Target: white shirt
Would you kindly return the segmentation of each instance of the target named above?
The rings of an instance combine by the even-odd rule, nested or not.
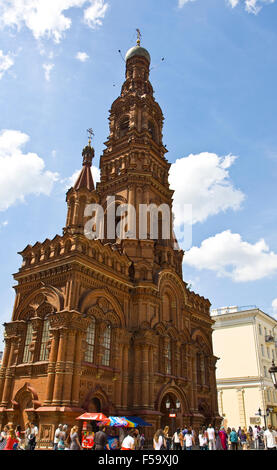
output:
[[[210,427],[212,428],[208,427],[207,430],[209,440],[214,440],[215,438],[215,432],[214,428]]]
[[[207,437],[202,434],[199,434],[199,443],[200,447],[207,445]]]
[[[277,446],[276,442],[277,432],[273,430],[271,432],[268,428],[264,433],[264,437],[266,438],[266,447],[268,448],[272,448]]]
[[[176,443],[180,443],[180,440],[178,435],[177,432],[175,432],[173,438],[174,442]]]
[[[153,440],[154,444],[154,449],[156,450],[160,450],[163,444],[163,438],[164,437],[160,436],[159,435],[158,442],[155,441],[155,439]]]
[[[259,429],[255,428],[253,430],[253,435],[254,439],[258,439],[258,430]]]
[[[123,441],[121,446],[124,448],[131,449],[132,449],[133,446],[135,442],[133,437],[131,436],[126,436]]]
[[[184,438],[185,438],[186,446],[187,447],[191,447],[193,445],[192,436],[191,434],[186,434]]]
[[[61,429],[59,428],[57,428],[56,432],[55,430],[54,442],[56,445],[59,441],[59,436],[61,432]]]

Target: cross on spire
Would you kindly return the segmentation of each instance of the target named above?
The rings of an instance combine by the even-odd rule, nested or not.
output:
[[[137,46],[140,46],[141,44],[141,39],[142,35],[139,29],[138,28],[136,29],[137,35]]]
[[[93,129],[92,128],[88,128],[90,129],[87,129],[88,137],[89,135],[88,140],[89,146],[91,146],[92,136],[93,138],[95,134],[94,133]]]

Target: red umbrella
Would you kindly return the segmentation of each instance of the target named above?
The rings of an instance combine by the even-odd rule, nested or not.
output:
[[[79,420],[83,420],[87,421],[91,420],[98,421],[103,421],[109,419],[102,413],[88,413],[88,412],[81,415],[77,418],[75,419]]]

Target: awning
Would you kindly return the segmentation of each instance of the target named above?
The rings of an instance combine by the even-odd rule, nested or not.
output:
[[[91,420],[98,421],[103,421],[109,419],[102,413],[85,413],[76,418],[78,420],[83,420],[87,421]]]
[[[136,416],[130,416],[126,417],[126,419],[134,423],[138,426],[143,426],[145,427],[150,426],[148,427],[152,426],[152,424],[148,423],[141,418]]]

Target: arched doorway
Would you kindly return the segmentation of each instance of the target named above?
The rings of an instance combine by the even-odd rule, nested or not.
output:
[[[88,412],[93,413],[97,413],[102,411],[101,408],[101,403],[99,399],[99,398],[95,398],[97,397],[91,399],[88,405]]]

